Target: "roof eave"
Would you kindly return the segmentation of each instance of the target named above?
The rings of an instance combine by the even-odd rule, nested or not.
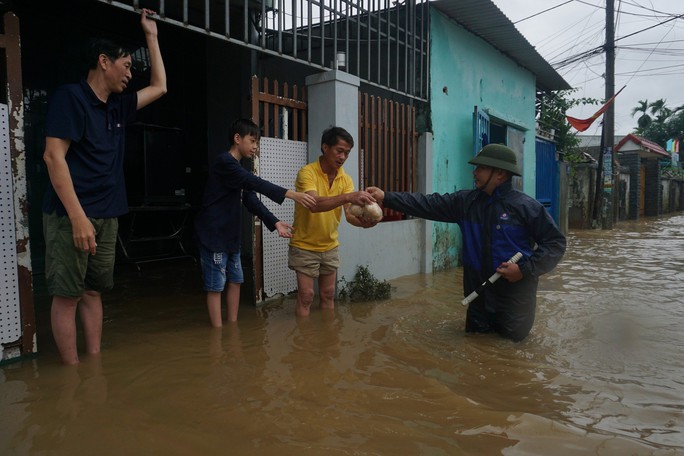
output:
[[[512,60],[535,75],[537,88],[546,91],[567,90],[572,88],[535,49],[516,28],[513,24],[491,0],[434,0],[429,3],[451,19],[458,23],[470,32],[480,37]]]

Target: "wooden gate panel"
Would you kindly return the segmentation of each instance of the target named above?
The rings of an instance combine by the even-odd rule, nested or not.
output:
[[[388,191],[415,191],[417,180],[416,170],[417,160],[417,137],[414,106],[359,92],[359,163],[360,189],[370,186],[376,186]],[[383,221],[404,219],[404,214],[385,208]]]
[[[307,113],[306,88],[299,89],[296,85],[292,86],[292,94],[291,97],[288,83],[283,83],[283,94],[280,96],[280,84],[276,79],[270,86],[268,78],[264,78],[262,83],[263,91],[259,87],[259,78],[253,75],[251,96],[252,104],[252,120],[260,126],[262,137],[268,137],[288,139],[296,141],[307,141]],[[288,119],[284,124],[283,119]]]

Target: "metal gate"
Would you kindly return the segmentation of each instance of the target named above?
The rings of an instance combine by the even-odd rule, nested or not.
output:
[[[535,142],[536,160],[536,198],[544,205],[555,221],[560,227],[559,212],[559,175],[558,166],[556,160],[556,148],[555,143],[544,140],[540,138],[536,138]]]
[[[0,104],[0,267],[2,271],[0,278],[0,360],[5,360],[19,356],[18,349],[15,344],[21,339],[21,322],[17,265],[15,226],[13,195],[13,181],[9,141],[9,118],[7,105]],[[18,352],[13,354],[13,349]]]
[[[6,12],[3,16],[3,30],[0,34],[0,48],[5,52],[4,67],[0,62],[0,67],[6,82],[6,104],[2,104],[0,146],[0,260],[3,269],[0,275],[0,363],[36,352],[36,335],[28,225],[28,210],[26,168],[26,152],[24,140],[24,112],[19,18],[11,12]]]

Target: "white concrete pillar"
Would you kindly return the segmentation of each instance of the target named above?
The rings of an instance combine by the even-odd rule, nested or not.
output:
[[[321,154],[320,146],[321,136],[324,130],[332,126],[338,126],[347,130],[354,137],[355,145],[349,158],[344,166],[345,171],[352,176],[357,186],[359,178],[358,173],[358,103],[360,78],[338,70],[334,70],[308,76],[305,81],[307,86],[308,96],[308,126],[309,162],[316,160]]]
[[[354,183],[355,190],[359,190],[359,169],[358,106],[360,79],[343,71],[333,70],[308,76],[305,81],[307,86],[308,98],[308,162],[315,161],[321,155],[320,144],[323,131],[332,126],[339,126],[348,131],[354,139],[354,147],[343,167],[346,173],[350,175]],[[366,256],[360,255],[356,247],[363,230],[347,223],[343,214],[339,229],[340,251],[341,268],[338,272],[338,280],[344,275],[348,280],[353,277],[358,264],[365,264]]]

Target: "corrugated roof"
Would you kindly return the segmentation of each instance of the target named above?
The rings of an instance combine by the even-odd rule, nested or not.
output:
[[[436,0],[429,3],[472,33],[478,36],[531,72],[536,76],[536,83],[539,88],[546,91],[568,89],[572,88],[535,49],[496,5],[489,0]]]

